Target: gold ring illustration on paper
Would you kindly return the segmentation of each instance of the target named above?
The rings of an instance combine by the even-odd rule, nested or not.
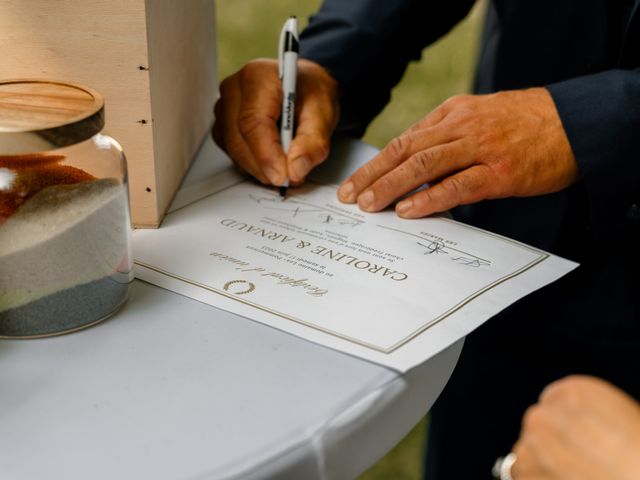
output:
[[[235,293],[233,294],[240,295],[247,294],[253,292],[256,288],[254,284],[248,281],[242,280],[234,280],[228,282],[224,284],[223,288],[225,291],[229,291],[230,287],[234,285],[242,284],[246,284],[247,286],[245,290],[237,291],[233,291],[229,293]]]

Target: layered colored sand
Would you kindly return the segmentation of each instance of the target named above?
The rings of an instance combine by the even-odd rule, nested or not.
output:
[[[81,170],[45,162],[37,169],[30,169],[33,179],[21,171],[15,180],[23,182],[9,194],[0,197],[4,222],[0,226],[0,336],[19,336],[42,335],[78,328],[83,325],[92,323],[108,315],[125,300],[130,280],[129,238],[126,187],[115,179],[95,179]]]
[[[61,155],[51,155],[31,154],[33,155],[0,156],[0,168],[12,175],[11,185],[4,189],[0,189],[0,224],[7,220],[19,207],[44,188],[56,185],[70,185],[92,180],[96,178],[81,169],[66,165],[59,164],[65,157]]]

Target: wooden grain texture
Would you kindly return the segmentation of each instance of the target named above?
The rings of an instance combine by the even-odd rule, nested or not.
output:
[[[209,132],[213,119],[214,94],[217,90],[215,65],[214,0],[147,0],[147,30],[149,49],[151,83],[151,102],[155,151],[158,212],[166,211],[192,159],[204,137]]]
[[[111,135],[122,144],[128,159],[133,224],[139,227],[157,227],[197,147],[211,124],[211,112],[215,87],[213,16],[213,0],[66,0],[61,2],[46,0],[1,0],[0,5],[0,79],[22,77],[50,79],[77,82],[96,89],[105,96],[106,125],[103,133]]]
[[[11,81],[0,81],[0,132],[25,131],[32,131],[43,130],[73,123],[96,114],[104,106],[104,100],[98,92],[77,85],[25,80],[13,80]]]

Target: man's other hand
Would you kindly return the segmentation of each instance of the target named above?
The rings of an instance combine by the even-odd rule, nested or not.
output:
[[[427,183],[432,186],[413,194],[396,205],[397,214],[406,218],[421,217],[478,201],[516,196],[533,196],[559,191],[578,180],[578,170],[576,162],[551,96],[544,87],[518,91],[507,91],[489,95],[465,95],[451,98],[390,143],[375,157],[344,182],[338,192],[339,199],[348,203],[358,203],[361,209],[371,212],[382,210],[394,201]]]

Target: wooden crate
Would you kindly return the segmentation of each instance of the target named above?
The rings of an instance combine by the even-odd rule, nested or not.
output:
[[[217,89],[215,51],[215,0],[0,0],[0,78],[46,78],[81,83],[100,91],[105,97],[106,124],[104,132],[115,137],[122,145],[128,158],[132,218],[136,227],[158,227],[200,143],[208,133],[213,119],[212,109]]]

